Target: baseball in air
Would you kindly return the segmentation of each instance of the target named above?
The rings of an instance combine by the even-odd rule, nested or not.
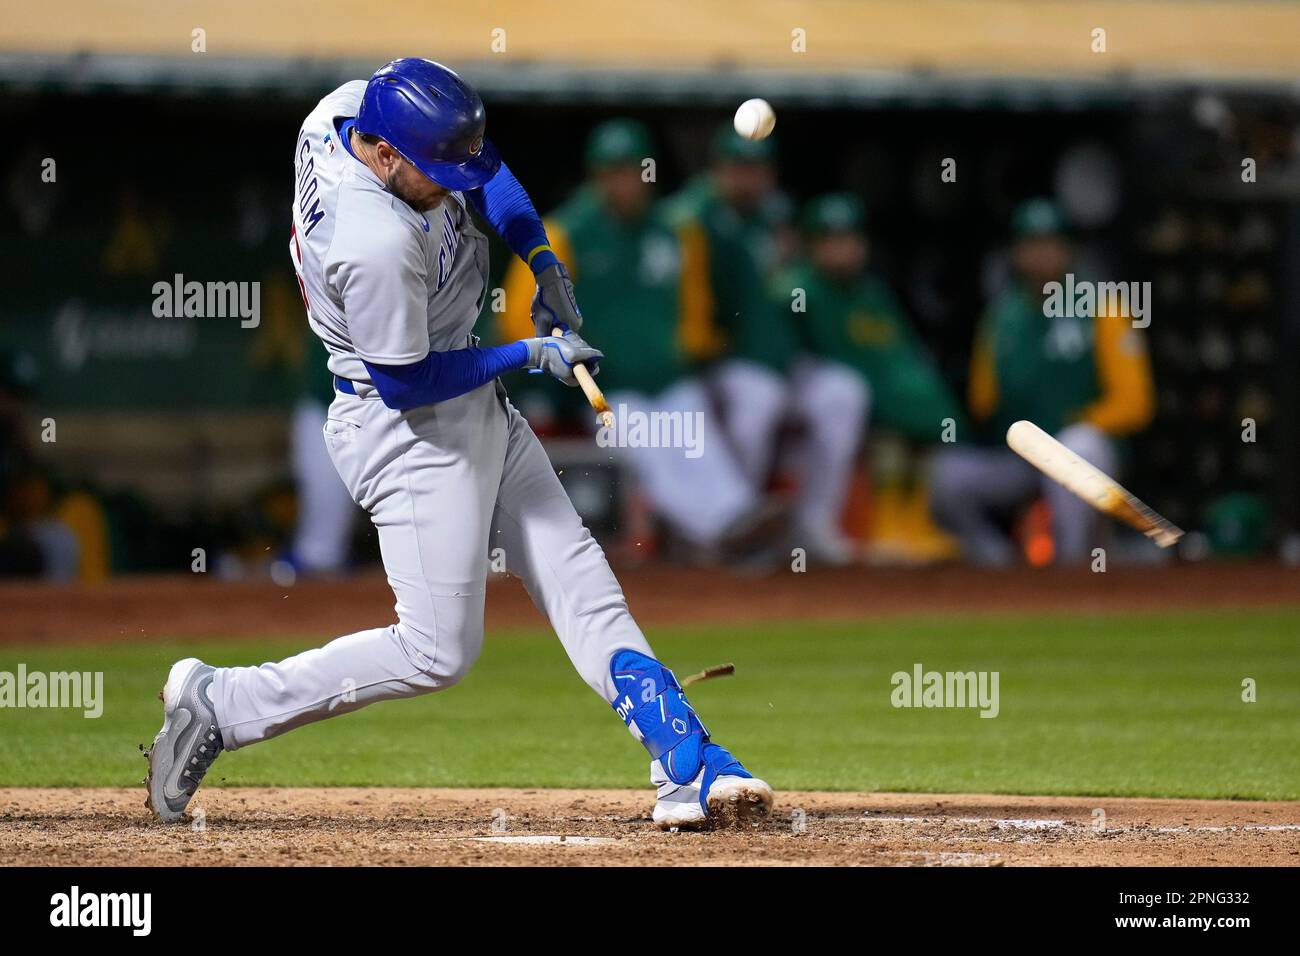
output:
[[[734,126],[737,133],[748,140],[762,140],[771,134],[775,126],[776,118],[772,107],[765,99],[753,98],[742,103],[735,113]]]

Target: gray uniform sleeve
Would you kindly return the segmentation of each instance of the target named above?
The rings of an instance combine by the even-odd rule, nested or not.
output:
[[[340,302],[355,353],[364,360],[376,364],[403,365],[421,361],[430,351],[425,255],[418,236],[401,221],[377,223],[363,235],[354,230],[345,237],[335,235],[325,273]]]

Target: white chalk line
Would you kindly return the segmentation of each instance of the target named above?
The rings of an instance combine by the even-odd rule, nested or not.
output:
[[[1091,823],[1080,823],[1059,819],[1042,819],[890,816],[865,815],[848,817],[840,816],[819,818],[827,822],[861,823],[946,824],[981,825],[1029,831],[1042,830],[1084,829],[1095,830]],[[1300,824],[1285,824],[1272,825],[1256,824],[1147,827],[1143,826],[1117,826],[1109,824],[1095,832],[1215,833],[1220,832],[1300,832]]]
[[[609,844],[618,842],[617,838],[568,835],[502,835],[498,836],[482,836],[470,838],[478,842],[497,843],[521,845],[575,845],[580,846]]]

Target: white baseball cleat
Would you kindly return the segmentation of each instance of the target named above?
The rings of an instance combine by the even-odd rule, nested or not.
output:
[[[714,828],[745,829],[759,826],[770,814],[774,799],[773,789],[764,780],[734,773],[716,774],[714,767],[720,763],[725,770],[739,769],[741,773],[748,773],[733,757],[720,747],[706,743],[707,756],[698,776],[690,784],[678,785],[669,780],[658,760],[651,763],[651,781],[657,785],[657,798],[652,820],[661,830]],[[720,758],[725,754],[725,759],[711,759],[715,746]],[[703,794],[706,776],[709,780],[707,794]]]
[[[148,752],[149,772],[145,782],[147,793],[146,806],[163,822],[178,822],[208,769],[223,748],[211,695],[211,686],[215,669],[193,657],[173,664],[161,695],[164,705],[164,723]]]
[[[774,799],[773,789],[764,781],[754,777],[719,776],[714,781],[707,796],[708,820],[714,827],[742,829],[759,826],[770,814]]]

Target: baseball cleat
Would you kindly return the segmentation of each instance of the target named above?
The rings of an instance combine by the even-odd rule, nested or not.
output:
[[[697,777],[688,784],[678,785],[670,781],[658,759],[651,764],[651,778],[659,790],[653,816],[654,824],[663,830],[712,828],[743,829],[759,826],[770,814],[774,797],[771,787],[765,782],[750,775],[731,754],[717,744],[708,741],[703,748],[703,764]]]
[[[163,822],[178,822],[208,769],[224,747],[211,698],[211,686],[215,669],[192,657],[173,664],[161,695],[164,705],[164,723],[147,754],[149,769],[145,782],[147,792],[146,807]]]
[[[744,829],[759,826],[770,814],[774,798],[772,788],[761,779],[750,777],[723,776],[716,779],[709,790],[707,798],[709,825],[718,828]]]

